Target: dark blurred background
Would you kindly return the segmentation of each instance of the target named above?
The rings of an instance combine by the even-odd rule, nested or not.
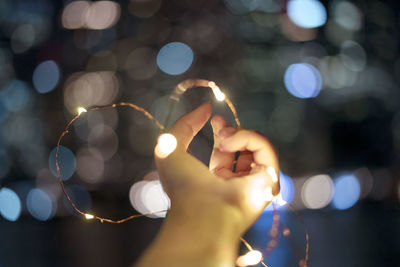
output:
[[[0,267],[73,266],[130,266],[155,236],[165,214],[144,217],[119,225],[103,224],[76,216],[63,194],[55,176],[55,148],[58,137],[79,106],[105,105],[119,101],[131,102],[146,108],[162,122],[166,122],[167,113],[172,114],[169,124],[204,101],[212,100],[215,112],[232,121],[232,115],[224,105],[215,101],[207,88],[194,88],[184,94],[171,111],[169,97],[175,85],[186,78],[201,78],[215,81],[236,105],[243,126],[261,131],[276,145],[280,156],[282,197],[299,211],[310,234],[310,266],[400,266],[400,182],[399,178],[400,122],[400,58],[399,47],[400,5],[399,1],[235,0],[145,0],[99,1],[1,0],[0,8]],[[161,188],[152,158],[152,150],[158,133],[154,125],[138,112],[123,108],[86,113],[73,125],[60,150],[61,174],[69,193],[80,209],[103,217],[118,218],[168,207],[169,203]],[[305,250],[303,225],[290,209],[283,205],[279,210],[283,223],[292,232],[289,237],[279,236],[279,245],[265,260],[269,267],[297,266]],[[267,208],[261,218],[246,235],[249,242],[261,250],[266,246],[272,218],[271,208]],[[211,128],[208,124],[191,145],[192,152],[207,164],[212,146]]]

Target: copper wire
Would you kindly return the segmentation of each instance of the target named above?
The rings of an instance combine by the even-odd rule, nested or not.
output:
[[[106,222],[115,224],[119,224],[139,217],[167,211],[168,210],[163,210],[155,211],[144,214],[136,214],[117,220],[102,217],[84,212],[78,208],[71,198],[66,189],[61,176],[61,172],[59,162],[59,152],[61,143],[64,136],[68,134],[71,126],[77,119],[81,117],[83,113],[80,112],[68,122],[64,130],[58,138],[55,159],[57,175],[58,180],[64,194],[68,201],[76,212],[84,216],[90,216],[90,219],[95,219],[101,222]],[[170,97],[172,100],[179,101],[181,95],[189,89],[195,87],[210,87],[210,83],[212,83],[216,86],[214,82],[202,79],[188,79],[179,83],[174,89]],[[145,109],[132,103],[126,102],[117,103],[103,106],[95,106],[87,109],[85,113],[87,112],[120,107],[124,106],[129,107],[144,114],[149,119],[163,132],[166,131],[165,127]],[[225,96],[224,101],[231,111],[234,117],[237,127],[241,129],[241,124],[235,107],[229,98]],[[305,227],[306,237],[306,253],[304,261],[305,262],[304,267],[308,266],[307,265],[309,249],[309,238],[307,229]],[[242,237],[240,239],[249,251],[253,250],[250,244]],[[277,223],[279,224],[279,215],[277,216],[277,220],[275,220],[275,206],[274,208],[273,224],[272,227]],[[300,221],[304,224],[303,220],[297,212],[290,206]],[[264,257],[260,263],[265,267],[269,267],[263,262]],[[268,251],[268,245],[267,247],[267,253]]]

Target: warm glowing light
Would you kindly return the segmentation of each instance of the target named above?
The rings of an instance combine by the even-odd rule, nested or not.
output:
[[[249,201],[251,206],[255,209],[259,209],[265,206],[265,189],[263,189],[265,186],[264,182],[265,180],[265,174],[261,174],[259,179],[254,182],[249,188],[249,197],[250,195]]]
[[[225,95],[215,83],[216,82],[209,82],[208,84],[209,86],[212,90],[215,96],[218,101],[223,101],[225,99]]]
[[[94,215],[90,214],[85,214],[85,218],[88,220],[90,220],[94,218]]]
[[[267,168],[267,173],[271,176],[272,180],[274,183],[278,182],[278,177],[275,170],[272,166],[271,166]]]
[[[289,202],[285,201],[282,197],[282,195],[280,192],[278,195],[273,198],[275,199],[273,199],[278,206],[283,206],[287,204]]]
[[[267,187],[264,192],[264,197],[265,201],[269,202],[273,200],[273,196],[274,197],[272,193],[272,189],[271,187]]]
[[[244,266],[255,265],[259,263],[262,259],[262,254],[260,251],[256,250],[252,250],[250,251],[244,255],[239,257],[236,262],[237,265],[241,267]]]
[[[156,155],[161,158],[165,158],[175,150],[177,146],[177,141],[174,135],[167,133],[166,133],[159,136],[158,141],[156,148]]]
[[[99,30],[106,29],[111,27],[116,24],[120,17],[120,6],[118,3],[111,1],[95,1],[90,3],[90,8],[87,10],[85,18],[85,27],[90,29]]]
[[[77,111],[78,109],[78,112],[79,116],[80,115],[85,112],[87,112],[87,110],[86,109],[82,107],[78,107]]]

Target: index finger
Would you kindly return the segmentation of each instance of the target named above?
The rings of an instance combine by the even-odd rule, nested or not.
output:
[[[208,102],[203,104],[191,112],[179,118],[169,132],[175,136],[178,142],[178,145],[181,145],[186,150],[194,137],[203,127],[210,117],[211,115],[211,108],[212,110],[211,104]]]

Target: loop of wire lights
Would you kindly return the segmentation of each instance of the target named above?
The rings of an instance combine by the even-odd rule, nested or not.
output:
[[[105,109],[123,107],[128,107],[140,112],[155,124],[159,128],[162,133],[158,138],[156,149],[156,154],[162,158],[166,157],[175,150],[177,143],[176,138],[171,134],[167,133],[165,127],[145,109],[132,103],[126,102],[122,102],[104,106],[97,106],[88,108],[78,107],[78,114],[69,121],[58,139],[55,158],[57,177],[63,192],[68,201],[76,212],[82,215],[85,219],[90,220],[94,219],[103,222],[118,224],[140,217],[166,211],[166,210],[153,211],[145,214],[136,214],[117,220],[106,218],[93,214],[84,212],[78,208],[69,195],[65,188],[64,183],[61,177],[61,173],[59,163],[59,150],[63,137],[68,134],[71,125],[85,113],[92,111],[96,111]],[[233,104],[229,99],[214,82],[201,79],[189,79],[183,81],[176,86],[170,98],[175,101],[179,101],[181,95],[187,90],[194,87],[209,87],[218,101],[224,101],[230,109],[234,117],[238,129],[242,128],[238,117],[237,112]],[[261,252],[253,249],[247,241],[241,238],[241,240],[249,251],[245,255],[239,256],[236,262],[238,266],[244,266],[255,265],[260,263],[264,266],[268,266],[263,261],[263,257]],[[274,183],[280,182],[274,167],[267,167],[267,172],[271,177]],[[265,200],[268,201],[274,200],[271,194],[271,190],[266,190]],[[279,216],[273,216],[274,224],[279,223]],[[307,253],[308,255],[308,234],[307,236]],[[308,258],[306,254],[304,267]]]

